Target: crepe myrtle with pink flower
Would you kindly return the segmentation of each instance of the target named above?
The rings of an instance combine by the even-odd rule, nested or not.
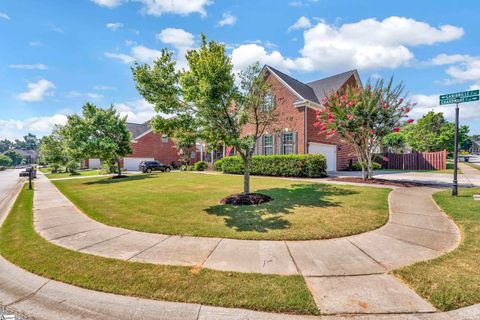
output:
[[[319,128],[320,133],[325,133],[329,136],[338,135],[352,146],[362,169],[362,174],[365,179],[371,179],[373,158],[381,145],[383,137],[393,132],[399,132],[402,124],[414,122],[408,116],[410,109],[414,105],[403,96],[404,87],[402,83],[394,87],[392,79],[385,83],[382,78],[373,85],[369,83],[364,87],[353,87],[349,86],[343,91],[328,94],[321,102],[322,108],[317,111],[317,121],[314,125]]]

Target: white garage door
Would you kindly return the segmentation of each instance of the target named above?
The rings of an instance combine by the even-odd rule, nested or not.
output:
[[[101,164],[100,159],[92,158],[93,159],[89,159],[89,166],[88,164],[89,169],[97,169],[101,168]]]
[[[332,145],[317,143],[309,143],[308,149],[308,153],[313,154],[321,154],[325,156],[327,163],[327,171],[336,171],[337,158],[337,154],[336,145]]]
[[[143,158],[131,157],[127,157],[125,158],[124,159],[124,168],[129,171],[138,171],[138,169],[140,162],[145,161],[152,161],[155,159],[153,158]]]

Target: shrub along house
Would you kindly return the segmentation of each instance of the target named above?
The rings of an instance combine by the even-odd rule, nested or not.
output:
[[[157,160],[165,164],[179,164],[180,157],[172,140],[168,136],[160,134],[154,133],[148,122],[146,122],[141,124],[127,123],[127,126],[132,135],[131,146],[133,152],[121,161],[123,168],[127,170],[138,170],[138,167],[141,161]],[[83,166],[92,169],[96,169],[101,167],[100,159],[88,159],[84,161]],[[197,157],[193,153],[194,158]]]
[[[289,154],[323,154],[327,162],[327,171],[346,170],[355,158],[352,147],[337,136],[328,136],[324,133],[319,133],[319,129],[314,126],[316,119],[316,111],[321,108],[320,101],[329,94],[344,89],[348,86],[362,86],[357,70],[353,70],[308,83],[301,82],[267,65],[261,70],[272,87],[272,99],[275,99],[278,116],[274,124],[269,127],[256,146],[255,155]],[[244,134],[251,132],[252,128],[245,126]]]

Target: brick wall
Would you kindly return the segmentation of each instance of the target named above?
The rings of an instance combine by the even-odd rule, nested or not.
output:
[[[293,103],[298,100],[298,97],[294,94],[278,80],[275,76],[272,75],[266,80],[271,83],[275,98],[277,115],[276,121],[268,127],[266,133],[271,134],[277,132],[284,131],[288,128],[288,132],[296,132],[297,140],[296,138],[297,149],[298,153],[305,153],[304,120],[304,107],[297,108],[293,106]],[[253,133],[254,128],[251,124],[244,127],[243,134]]]
[[[162,134],[158,134],[151,132],[142,137],[135,143],[131,144],[132,149],[133,153],[126,157],[143,157],[148,158],[153,157],[154,159],[166,164],[170,164],[173,162],[178,163],[180,158],[178,154],[177,150],[172,140],[170,139],[166,142],[162,142]]]

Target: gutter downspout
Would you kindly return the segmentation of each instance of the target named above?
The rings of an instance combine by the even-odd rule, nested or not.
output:
[[[308,154],[308,141],[307,137],[308,129],[307,131],[308,121],[308,109],[306,105],[304,108],[304,154]]]

